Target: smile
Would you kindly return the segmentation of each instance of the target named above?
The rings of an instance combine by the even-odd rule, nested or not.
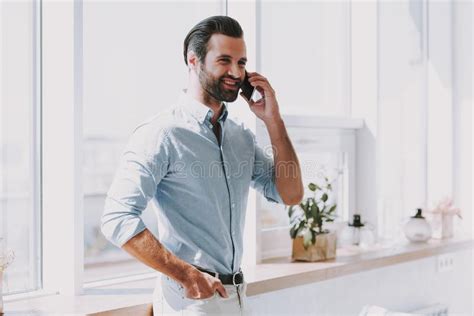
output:
[[[223,84],[226,88],[235,90],[238,89],[239,86],[237,81],[227,80],[223,80]]]

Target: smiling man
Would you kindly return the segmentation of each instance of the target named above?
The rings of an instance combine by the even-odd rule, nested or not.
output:
[[[227,16],[214,16],[201,21],[187,35],[184,42],[184,59],[189,71],[188,87],[171,110],[163,112],[137,127],[131,137],[107,197],[102,222],[102,231],[109,240],[149,266],[162,273],[161,283],[157,284],[154,297],[154,315],[171,314],[245,314],[245,281],[240,267],[243,249],[243,232],[249,187],[253,187],[268,200],[289,205],[299,203],[304,194],[299,164],[280,114],[275,92],[266,78],[257,73],[249,73],[249,82],[263,97],[256,102],[243,97],[254,114],[265,123],[273,148],[273,158],[266,155],[256,143],[255,136],[248,128],[228,118],[228,103],[236,100],[245,77],[246,48],[242,30],[238,22]],[[158,211],[159,239],[154,237],[139,218],[149,201],[153,201]]]

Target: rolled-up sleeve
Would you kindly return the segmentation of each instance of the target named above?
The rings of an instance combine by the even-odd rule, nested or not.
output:
[[[107,195],[101,222],[101,230],[105,237],[116,246],[120,247],[133,237],[141,232],[146,228],[141,218],[142,213],[155,193],[159,183],[166,174],[169,166],[169,152],[167,132],[163,129],[156,130],[150,123],[137,128],[132,135],[122,156],[119,166]]]
[[[283,201],[278,191],[276,186],[275,175],[275,170],[273,158],[265,153],[263,149],[254,141],[255,147],[255,158],[253,167],[253,171],[251,181],[251,186],[265,197],[268,201],[283,204]]]

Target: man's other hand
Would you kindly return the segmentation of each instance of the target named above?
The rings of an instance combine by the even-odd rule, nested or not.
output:
[[[228,295],[223,285],[219,279],[196,269],[189,273],[188,277],[184,283],[182,284],[185,289],[185,294],[187,298],[194,299],[205,299],[213,297],[216,291],[218,292],[221,297],[227,298]]]

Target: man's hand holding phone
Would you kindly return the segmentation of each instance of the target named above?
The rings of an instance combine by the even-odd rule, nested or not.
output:
[[[267,124],[271,123],[277,120],[281,119],[278,103],[276,99],[275,92],[268,81],[265,77],[255,72],[246,72],[246,77],[242,86],[242,91],[240,94],[248,103],[253,113]],[[256,89],[263,97],[256,101],[252,99],[253,89]]]

